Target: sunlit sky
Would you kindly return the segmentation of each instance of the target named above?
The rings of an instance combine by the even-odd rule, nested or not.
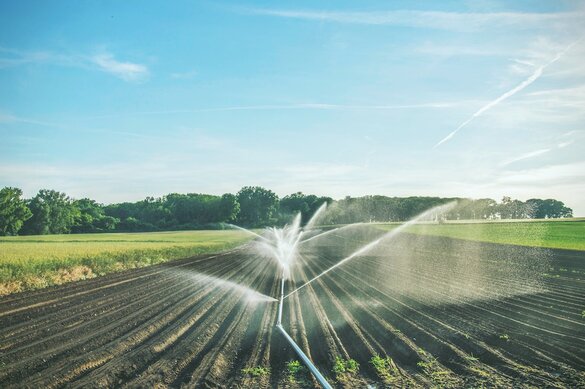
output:
[[[235,193],[244,185],[261,185],[283,195],[299,191],[338,198],[370,194],[393,196],[420,195],[473,197],[558,198],[574,209],[576,215],[585,216],[585,22],[585,3],[565,1],[360,1],[204,2],[182,1],[5,1],[0,3],[0,186],[19,186],[29,198],[42,188],[56,189],[76,198],[89,197],[104,203],[135,200],[172,192]]]

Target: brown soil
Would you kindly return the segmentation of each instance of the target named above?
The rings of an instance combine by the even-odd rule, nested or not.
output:
[[[406,236],[389,249],[347,263],[287,299],[284,312],[285,328],[333,384],[340,387],[432,387],[585,387],[585,252],[525,248],[428,237],[422,246],[418,238]],[[0,298],[0,387],[312,387],[318,384],[303,370],[296,374],[290,372],[286,363],[298,358],[275,327],[277,303],[249,302],[240,290],[218,286],[204,278],[188,274],[205,274],[239,283],[270,296],[278,296],[277,265],[252,253],[247,246],[223,254],[201,256]],[[303,250],[288,291],[332,265],[360,244],[329,239],[327,246],[313,244]],[[337,357],[359,362],[359,373],[335,374],[333,368]],[[392,358],[387,371],[377,371],[370,359],[375,355]],[[269,370],[256,376],[241,370],[263,366]],[[533,275],[543,275],[536,282]]]

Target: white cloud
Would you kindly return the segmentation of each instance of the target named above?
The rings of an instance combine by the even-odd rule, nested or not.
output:
[[[560,148],[564,148],[574,143],[576,141],[572,140],[569,140],[571,141],[567,141],[558,143],[557,147]]]
[[[410,27],[460,31],[476,31],[506,27],[521,29],[534,27],[539,28],[544,23],[557,25],[563,27],[571,23],[576,23],[583,18],[584,13],[578,12],[548,13],[529,13],[507,12],[475,13],[427,11],[404,10],[386,11],[357,11],[353,12],[337,11],[291,10],[266,9],[246,9],[247,13],[270,16],[306,20],[343,23],[377,25],[405,26]]]
[[[109,53],[103,53],[91,57],[91,61],[99,67],[103,71],[111,74],[126,81],[139,81],[144,79],[148,76],[149,72],[147,67],[140,64],[128,62],[121,62],[115,59],[113,55]]]
[[[296,164],[298,165],[286,166],[281,170],[286,173],[289,178],[297,180],[307,180],[339,178],[343,178],[360,170],[359,166],[336,164],[304,164],[306,165]]]
[[[513,61],[521,65],[522,65],[534,68],[538,66],[529,61],[515,58],[511,60]]]
[[[512,55],[513,51],[512,49],[507,49],[500,47],[487,47],[483,44],[481,48],[474,45],[459,45],[447,44],[444,42],[434,42],[427,42],[419,46],[414,49],[415,53],[430,55],[434,57],[472,56],[486,57],[503,56],[507,56]]]
[[[92,119],[100,118],[109,118],[129,116],[167,115],[193,113],[210,112],[251,111],[293,110],[333,110],[348,111],[353,110],[357,111],[378,110],[382,111],[387,110],[432,109],[446,109],[455,108],[464,105],[468,105],[471,101],[452,101],[407,104],[365,105],[318,103],[278,104],[253,105],[229,106],[210,108],[176,109],[178,110],[145,111],[129,112],[118,114],[93,116]]]
[[[531,185],[540,186],[545,185],[549,186],[562,183],[583,183],[585,179],[585,161],[566,164],[551,165],[537,168],[528,169],[517,171],[507,171],[503,172],[496,182],[504,184],[521,185]]]
[[[0,47],[0,53],[3,55],[0,58],[0,68],[14,67],[35,64],[46,64],[75,67],[86,69],[93,69],[97,68],[102,71],[113,75],[126,81],[139,81],[143,80],[149,75],[149,71],[146,65],[130,62],[123,62],[116,59],[112,53],[104,52],[91,56],[76,54],[58,53],[50,51],[26,51],[15,49]]]
[[[0,68],[6,68],[26,65],[31,64],[54,64],[64,66],[81,66],[84,61],[82,56],[56,53],[51,51],[43,51],[39,50],[33,51],[28,51],[4,47],[0,47]]]
[[[549,106],[554,105],[560,107],[570,107],[582,111],[585,106],[585,84],[567,88],[546,89],[529,93],[526,94],[524,99],[531,105],[540,104],[545,104]]]

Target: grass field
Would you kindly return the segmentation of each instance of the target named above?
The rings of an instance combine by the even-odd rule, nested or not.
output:
[[[486,242],[526,246],[580,250],[585,250],[585,219],[575,219],[540,220],[524,221],[500,221],[478,222],[465,221],[449,222],[441,224],[418,224],[407,227],[406,232]],[[399,224],[381,224],[380,227],[388,230],[396,228]]]
[[[7,237],[0,237],[0,295],[8,294],[93,277],[120,270],[145,266],[194,255],[225,250],[249,240],[249,235],[242,231],[195,231],[140,233],[86,234]]]
[[[225,250],[236,246],[250,239],[243,231],[225,231],[192,231],[170,232],[56,235],[9,237],[0,237],[0,295],[34,289],[97,276],[116,271],[145,266],[194,255]],[[467,222],[461,221],[439,224],[419,224],[408,227],[407,232],[494,243],[578,250],[585,250],[585,219],[560,220]],[[397,227],[399,223],[379,224],[380,228],[389,230]]]

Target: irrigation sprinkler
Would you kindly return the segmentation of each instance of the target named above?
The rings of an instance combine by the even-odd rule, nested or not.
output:
[[[281,282],[281,290],[279,302],[277,323],[276,326],[286,339],[303,362],[308,368],[315,378],[323,388],[328,389],[332,389],[332,387],[308,357],[286,331],[282,325],[282,314],[284,302],[285,294],[284,296],[285,276],[285,270],[283,267]]]
[[[299,212],[290,225],[287,225],[283,228],[269,228],[265,230],[265,236],[258,235],[259,238],[257,247],[278,261],[281,270],[280,275],[280,291],[278,311],[276,326],[312,374],[322,387],[328,389],[332,387],[313,363],[286,331],[282,324],[285,295],[285,283],[290,274],[290,266],[295,257],[304,232],[301,226],[301,216]],[[309,229],[318,214],[324,211],[326,204],[323,204],[306,225],[304,229]]]
[[[284,296],[285,273],[284,268],[282,272],[281,283],[281,289],[279,301],[278,314],[277,321],[277,325],[281,325],[284,298]]]
[[[277,324],[276,326],[281,332],[287,340],[291,345],[303,362],[309,369],[314,376],[316,380],[320,383],[322,387],[328,389],[332,389],[332,387],[325,378],[314,365],[311,361],[306,355],[294,341],[284,329],[281,324]]]
[[[284,300],[341,265],[357,257],[362,256],[380,244],[381,240],[391,239],[413,224],[429,218],[435,218],[440,214],[448,212],[457,202],[450,203],[441,205],[426,211],[416,217],[363,246],[340,261],[285,295],[285,283],[290,273],[290,267],[296,256],[299,246],[306,242],[332,233],[348,227],[359,225],[364,223],[359,223],[319,233],[311,237],[301,240],[305,231],[310,231],[315,224],[316,217],[326,209],[326,203],[321,206],[305,226],[301,228],[301,214],[297,214],[292,223],[282,228],[267,228],[263,236],[237,226],[233,227],[249,232],[258,238],[256,247],[264,253],[277,260],[281,268],[280,291],[278,311],[276,326],[317,380],[325,388],[333,388],[312,362],[285,330],[282,324]]]

